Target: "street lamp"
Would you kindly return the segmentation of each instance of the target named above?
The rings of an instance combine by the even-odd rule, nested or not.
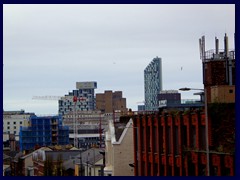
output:
[[[208,112],[207,107],[208,109],[207,102],[207,90],[205,87],[204,89],[190,88],[184,87],[186,88],[181,88],[178,90],[183,91],[198,90],[203,91],[204,93],[204,100],[205,116],[205,124],[206,128],[205,132],[206,140],[206,148],[207,164],[207,176],[210,176],[210,169],[209,154],[209,144],[208,135],[209,137],[208,132]]]

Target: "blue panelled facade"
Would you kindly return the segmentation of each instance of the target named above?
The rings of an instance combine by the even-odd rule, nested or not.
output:
[[[62,117],[60,116],[54,116],[42,117],[32,116],[29,121],[29,126],[25,127],[24,126],[20,127],[19,140],[20,145],[20,149],[21,151],[26,150],[33,150],[36,145],[40,146],[59,145],[64,145],[69,144],[69,129],[67,126],[63,126],[62,123]]]

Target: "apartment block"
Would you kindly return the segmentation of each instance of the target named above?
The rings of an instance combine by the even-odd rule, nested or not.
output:
[[[94,82],[91,81],[87,82],[76,82],[76,89],[71,92],[70,92],[59,100],[59,113],[60,115],[64,115],[70,112],[79,111],[84,111],[95,110],[96,106],[95,97],[95,93],[94,91],[97,87],[97,82]]]
[[[161,58],[155,57],[151,62],[145,69],[144,72],[144,85],[145,103],[145,110],[148,111],[157,111],[158,109],[159,104],[158,103],[158,95],[159,93],[162,89],[162,62]]]
[[[62,120],[61,116],[50,116],[42,117],[32,116],[29,121],[29,125],[24,127],[20,127],[19,139],[20,143],[20,149],[21,151],[28,150],[33,150],[37,145],[37,147],[53,145],[58,145],[56,144],[62,145],[69,144],[69,129],[67,126],[63,126],[62,124]]]
[[[19,135],[20,127],[24,125],[24,123],[30,119],[30,117],[34,115],[34,113],[27,113],[23,110],[19,111],[3,111],[3,134],[14,134],[17,141],[18,139],[19,141]],[[3,141],[5,141],[9,140],[9,135],[5,135]]]

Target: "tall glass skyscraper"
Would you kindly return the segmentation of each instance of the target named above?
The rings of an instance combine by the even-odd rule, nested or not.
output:
[[[155,57],[151,62],[145,69],[144,72],[144,80],[145,98],[145,110],[148,111],[153,111],[158,110],[158,97],[157,97],[159,93],[162,89],[162,63],[161,58]]]

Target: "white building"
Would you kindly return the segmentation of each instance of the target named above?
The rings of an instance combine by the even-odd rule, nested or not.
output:
[[[117,126],[116,124],[118,123],[113,123],[113,121],[109,121],[109,128],[105,135],[106,137],[105,141],[106,165],[104,169],[104,175],[107,176],[133,176],[134,174],[134,169],[128,165],[134,163],[134,159],[133,138],[133,130],[132,119],[130,119],[128,123],[123,125]]]
[[[24,110],[20,110],[22,111],[4,111],[3,114],[3,141],[7,141],[9,137],[8,134],[14,134],[17,141],[19,140],[19,134],[20,128],[21,126],[25,126],[28,124],[26,124],[27,122],[34,113],[25,113]]]

